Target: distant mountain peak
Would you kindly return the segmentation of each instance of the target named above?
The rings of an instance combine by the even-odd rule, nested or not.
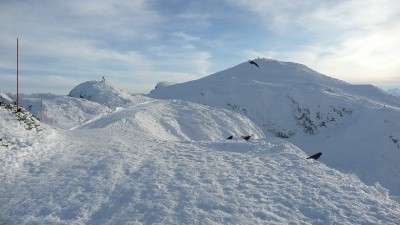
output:
[[[234,77],[238,79],[251,80],[255,80],[261,82],[286,83],[309,83],[325,85],[346,85],[348,83],[322,74],[302,64],[291,62],[287,62],[262,58],[255,59],[246,61],[228,69],[215,73],[201,79],[199,80],[226,79]]]
[[[365,181],[377,181],[392,191],[394,195],[399,195],[400,180],[391,178],[400,175],[390,168],[384,171],[385,175],[370,172],[371,170],[378,171],[383,171],[371,168],[380,168],[382,163],[375,158],[385,158],[389,154],[396,159],[390,166],[394,168],[400,166],[398,162],[400,155],[399,151],[400,127],[395,121],[399,119],[400,100],[371,85],[353,85],[330,77],[317,72],[302,64],[266,59],[254,59],[200,79],[153,90],[148,96],[155,98],[168,99],[180,99],[215,107],[228,109],[247,116],[261,128],[265,133],[288,139],[308,153],[323,152],[324,156],[321,160],[336,168],[347,170],[346,164],[351,165],[358,163],[358,167],[350,171],[357,174]],[[370,159],[358,157],[360,152],[368,152]]]

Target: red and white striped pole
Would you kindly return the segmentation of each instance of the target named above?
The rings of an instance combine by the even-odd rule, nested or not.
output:
[[[19,62],[18,57],[18,37],[17,40],[17,72],[16,70],[17,74],[17,91],[16,104],[16,108],[18,113],[19,105],[19,82],[18,75],[19,77],[18,70],[19,72],[18,65],[18,60]]]

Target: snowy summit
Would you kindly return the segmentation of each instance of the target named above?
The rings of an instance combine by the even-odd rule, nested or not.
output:
[[[236,66],[201,79],[153,90],[150,97],[168,99],[180,99],[232,110],[247,116],[261,128],[265,133],[287,139],[309,154],[320,152],[324,153],[321,161],[344,172],[356,173],[367,184],[372,185],[377,181],[390,190],[392,195],[400,197],[400,126],[397,122],[400,117],[400,100],[371,85],[353,85],[321,74],[301,64],[265,59],[256,59],[252,61],[257,63],[258,67],[248,61]]]
[[[73,97],[86,99],[112,108],[118,107],[122,107],[126,105],[135,104],[139,103],[143,101],[142,99],[138,99],[138,94],[137,96],[133,96],[127,92],[123,90],[119,89],[105,81],[104,77],[102,81],[88,81],[80,84],[70,91],[69,96]]]
[[[400,224],[400,204],[392,199],[398,180],[395,176],[399,150],[392,146],[399,135],[398,125],[392,123],[399,115],[399,102],[371,86],[354,86],[318,73],[302,65],[269,60],[254,60],[196,81],[171,85],[161,85],[148,96],[132,95],[103,81],[89,81],[76,86],[67,97],[48,94],[23,95],[21,101],[26,111],[15,113],[11,105],[1,105],[0,113],[0,224],[278,224]],[[46,118],[40,122],[32,117],[32,113],[37,117],[43,113],[37,111],[40,100],[47,111]],[[362,177],[366,169],[376,169],[370,178]],[[26,125],[33,121],[35,130]],[[347,151],[347,159],[342,159],[344,151]],[[357,154],[363,154],[362,159],[357,159]],[[388,183],[389,175],[395,177]],[[318,157],[306,158],[317,153]]]

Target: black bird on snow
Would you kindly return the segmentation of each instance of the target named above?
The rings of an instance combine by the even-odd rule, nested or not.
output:
[[[247,136],[243,136],[241,137],[247,141],[250,139],[251,135],[245,135]]]
[[[313,155],[308,157],[307,159],[312,159],[317,160],[322,154],[323,153],[319,152]]]
[[[230,140],[234,137],[232,136],[230,136],[226,139],[229,140]]]
[[[260,66],[254,61],[252,60],[250,61],[249,62],[249,63],[254,65],[258,67]]]

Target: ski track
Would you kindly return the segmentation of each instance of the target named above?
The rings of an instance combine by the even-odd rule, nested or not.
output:
[[[185,141],[178,142],[155,140],[146,140],[144,136],[135,136],[123,134],[109,134],[97,129],[90,130],[59,131],[61,137],[54,148],[63,149],[50,157],[44,158],[10,177],[5,184],[0,209],[0,221],[12,224],[179,224],[231,224],[280,224],[284,223],[305,224],[324,224],[328,223],[349,224],[379,224],[382,219],[388,224],[400,223],[400,206],[375,189],[366,186],[355,176],[342,174],[316,161],[303,160],[307,156],[295,147],[280,140],[253,140],[247,143],[243,140],[214,142],[206,141],[197,142]]]

